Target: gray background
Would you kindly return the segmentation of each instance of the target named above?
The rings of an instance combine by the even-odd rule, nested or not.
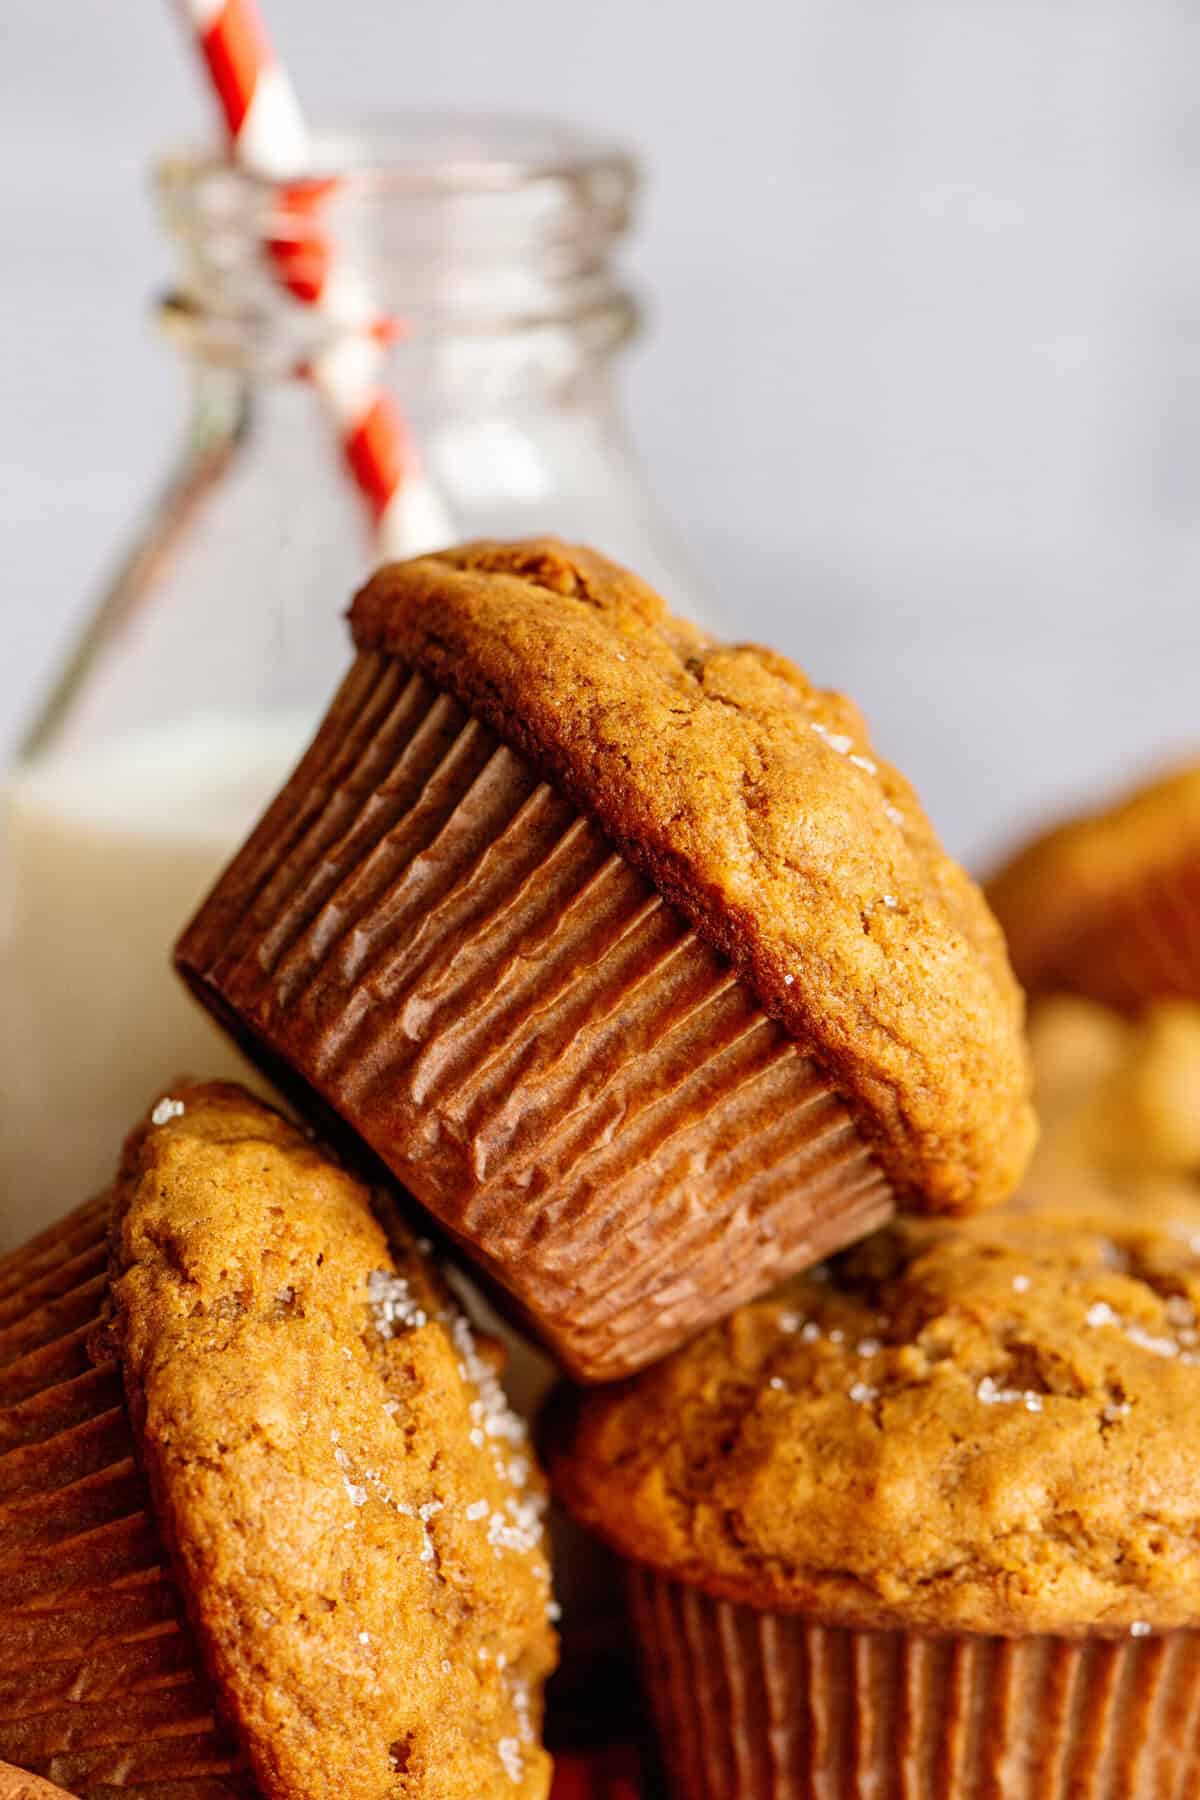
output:
[[[625,132],[645,147],[653,180],[632,269],[655,303],[655,331],[629,361],[625,389],[635,431],[662,494],[747,633],[774,640],[863,701],[885,748],[913,775],[953,846],[976,855],[1039,813],[1136,764],[1200,739],[1197,481],[1200,440],[1200,10],[1189,0],[751,0],[733,8],[684,0],[492,0],[272,0],[275,31],[313,114],[405,101],[529,105]],[[0,743],[10,737],[164,465],[182,410],[178,370],[147,330],[148,301],[167,270],[145,197],[144,164],[156,145],[207,127],[205,102],[163,0],[4,0],[0,20],[0,484],[3,494]]]

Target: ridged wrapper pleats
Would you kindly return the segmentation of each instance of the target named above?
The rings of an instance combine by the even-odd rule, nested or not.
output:
[[[893,1212],[892,1189],[827,1075],[763,1011],[732,969],[569,802],[455,701],[387,657],[366,652],[357,659],[310,751],[180,940],[176,960],[195,992],[274,1073],[288,1072],[354,1129],[505,1291],[566,1368],[584,1381],[614,1379],[660,1357],[714,1318],[879,1225]]]
[[[632,1614],[673,1800],[1190,1800],[1200,1792],[1200,1633],[1185,1631],[1137,1637],[933,1635],[833,1628],[720,1600],[645,1570],[629,1575]]]
[[[113,1361],[92,1359],[108,1290],[108,1200],[99,1198],[0,1262],[0,1761],[45,1778],[83,1800],[252,1800],[257,1792],[230,1737],[218,1719],[136,1461],[120,1373]],[[37,1788],[0,1774],[0,1800],[38,1800]]]

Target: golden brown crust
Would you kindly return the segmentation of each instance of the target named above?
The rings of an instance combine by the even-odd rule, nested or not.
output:
[[[908,783],[875,755],[857,708],[836,694],[816,690],[796,666],[768,650],[718,644],[668,614],[662,600],[635,577],[589,551],[541,540],[523,544],[476,544],[381,571],[353,603],[352,620],[357,645],[393,654],[444,688],[550,775],[708,940],[729,956],[770,1014],[832,1073],[901,1193],[933,1209],[966,1210],[1003,1196],[1019,1177],[1032,1137],[1019,998],[999,931],[977,889],[941,848]]]
[[[500,1407],[484,1353],[399,1220],[378,1223],[367,1192],[282,1118],[234,1087],[178,1086],[129,1140],[119,1180],[113,1231],[113,1334],[145,1470],[206,1662],[267,1800],[468,1800],[485,1793],[543,1800],[550,1766],[538,1742],[542,1681],[554,1662],[547,1569],[540,1544],[539,1489],[515,1421]]]
[[[1036,1215],[994,1214],[959,1226],[915,1221],[888,1228],[832,1265],[826,1281],[801,1276],[773,1297],[744,1308],[652,1372],[562,1406],[549,1431],[552,1481],[573,1512],[631,1558],[703,1589],[757,1606],[865,1628],[1064,1634],[1197,1625],[1200,1606],[1200,1206],[1146,1220],[1121,1209]]]
[[[0,1764],[0,1800],[71,1800],[64,1790],[8,1764]]]
[[[1193,971],[1192,986],[1149,987],[1139,995],[1127,939],[1143,924],[1136,901],[1139,888],[1189,864],[1200,869],[1200,763],[1193,762],[1144,783],[1114,803],[1073,818],[1039,835],[1012,856],[987,882],[987,896],[1006,933],[1016,974],[1030,994],[1069,989],[1120,1005],[1133,1005],[1174,992],[1200,994],[1200,966]]]

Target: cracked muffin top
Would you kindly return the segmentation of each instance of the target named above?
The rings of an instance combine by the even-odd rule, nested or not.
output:
[[[115,1195],[111,1258],[112,1316],[97,1347],[119,1358],[138,1450],[195,1631],[224,1712],[267,1800],[473,1800],[484,1793],[545,1800],[551,1765],[540,1744],[541,1683],[555,1661],[548,1573],[541,1537],[542,1489],[519,1423],[505,1405],[489,1343],[477,1337],[385,1197],[370,1193],[283,1118],[234,1086],[180,1084],[128,1140]]]
[[[350,620],[359,650],[393,655],[451,694],[560,786],[707,941],[727,956],[765,1009],[831,1075],[906,1206],[913,1210],[968,1211],[1003,1197],[1020,1178],[1033,1137],[1021,1000],[998,927],[975,884],[943,850],[907,781],[875,754],[859,710],[842,696],[815,688],[797,666],[767,649],[719,643],[669,614],[662,599],[639,579],[594,553],[547,539],[519,544],[478,543],[381,570],[354,601]]]
[[[546,1425],[553,1483],[573,1513],[629,1557],[714,1593],[772,1610],[796,1610],[833,1624],[940,1631],[1141,1633],[1200,1621],[1200,1205],[1152,1213],[1099,1208],[1092,1213],[996,1214],[963,1223],[900,1221],[828,1266],[741,1310],[652,1371],[612,1390],[556,1398]]]

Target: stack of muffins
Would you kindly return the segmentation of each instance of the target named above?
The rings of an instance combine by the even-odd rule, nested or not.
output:
[[[631,1662],[640,1658],[673,1800],[1184,1796],[1200,1784],[1200,1202],[1011,1205],[1034,1139],[1021,995],[985,899],[942,850],[907,783],[875,755],[858,711],[770,652],[713,643],[634,577],[593,554],[551,541],[471,546],[382,571],[353,603],[354,660],[308,753],[179,940],[179,971],[306,1123],[301,1129],[234,1088],[175,1085],[129,1139],[114,1187],[0,1268],[0,1756],[85,1798],[545,1800],[552,1774],[539,1737],[555,1617],[539,1523],[545,1495],[523,1424],[503,1405],[492,1347],[473,1330],[437,1267],[447,1252],[565,1374],[537,1429],[557,1496],[627,1564]],[[563,1763],[556,1795],[634,1794],[622,1758]],[[598,1729],[617,1739],[629,1725],[596,1690]]]

